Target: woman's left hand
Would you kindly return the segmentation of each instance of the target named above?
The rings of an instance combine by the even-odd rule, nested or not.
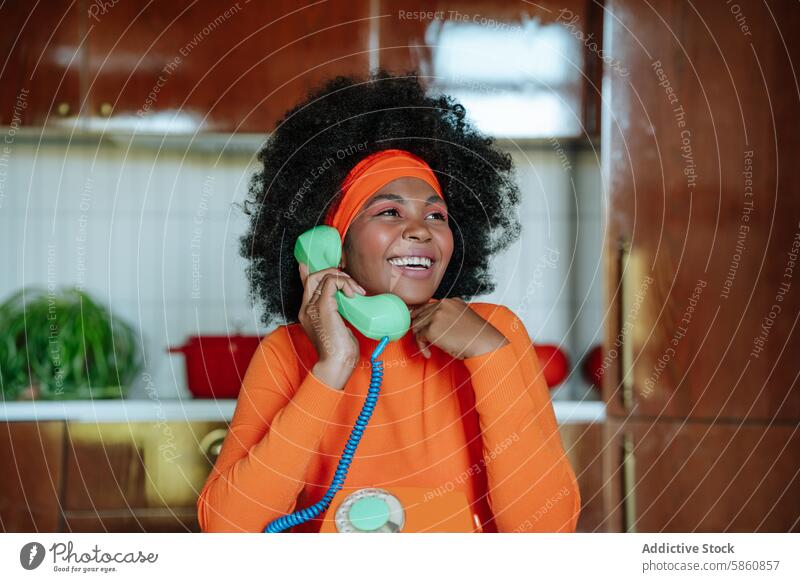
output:
[[[508,340],[497,329],[471,309],[463,300],[455,298],[442,299],[411,310],[412,329],[421,352],[428,359],[431,355],[429,345],[435,345],[456,359],[463,359],[478,356],[497,349],[507,344]]]

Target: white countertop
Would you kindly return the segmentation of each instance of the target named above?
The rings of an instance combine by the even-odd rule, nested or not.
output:
[[[129,399],[127,400],[80,400],[9,402],[0,405],[0,421],[37,421],[60,420],[83,422],[153,422],[168,421],[172,422],[191,421],[230,421],[235,408],[236,400],[190,399],[181,400]],[[603,422],[605,418],[605,406],[603,402],[593,401],[555,401],[553,404],[558,424],[583,424],[593,422]]]
[[[601,423],[605,421],[606,417],[606,410],[604,401],[554,401],[553,406],[558,424],[574,424]]]
[[[169,399],[113,399],[97,400],[79,400],[10,402],[0,405],[0,421],[30,421],[63,420],[83,422],[130,422],[189,421],[225,421],[231,419],[235,407],[236,399]]]

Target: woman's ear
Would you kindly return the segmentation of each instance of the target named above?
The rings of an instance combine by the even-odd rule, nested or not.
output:
[[[348,234],[346,234],[345,239],[342,246],[342,253],[340,262],[339,269],[345,271],[347,264],[346,258],[348,252],[350,248],[350,243]]]

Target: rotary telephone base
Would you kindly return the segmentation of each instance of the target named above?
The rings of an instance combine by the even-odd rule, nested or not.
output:
[[[466,496],[461,491],[453,491],[426,498],[430,489],[414,487],[394,487],[387,489],[374,487],[338,491],[332,501],[330,507],[324,515],[320,533],[482,533],[482,528],[477,516],[472,513]]]

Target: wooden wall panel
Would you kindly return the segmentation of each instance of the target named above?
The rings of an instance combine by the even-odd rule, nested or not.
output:
[[[3,477],[0,483],[0,532],[59,532],[60,503],[64,458],[64,443],[65,423],[57,421],[47,422],[12,422],[0,423],[0,473]]]
[[[750,35],[743,31],[727,3],[644,3],[628,0],[611,0],[607,5],[605,52],[630,70],[628,77],[606,69],[603,138],[603,167],[609,202],[605,255],[607,300],[612,312],[606,337],[607,351],[615,350],[605,376],[604,395],[611,413],[666,418],[800,420],[800,392],[796,388],[798,370],[795,355],[800,350],[797,251],[800,245],[800,179],[792,164],[799,157],[800,92],[791,65],[800,59],[800,41],[794,32],[800,24],[800,5],[792,2],[737,2],[749,25]],[[617,341],[626,324],[623,346]]]

